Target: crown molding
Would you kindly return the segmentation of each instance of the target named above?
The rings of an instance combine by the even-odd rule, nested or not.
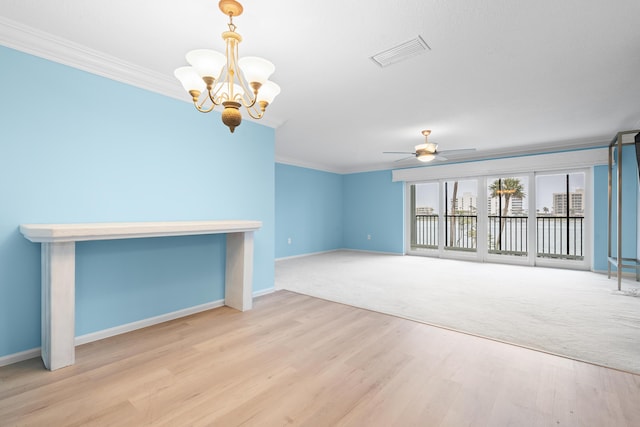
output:
[[[0,44],[33,55],[110,79],[181,100],[186,101],[182,89],[168,76],[127,62],[110,55],[89,48],[74,42],[2,17],[0,17]]]
[[[282,156],[276,153],[275,158],[275,162],[282,164],[309,169],[317,170],[323,172],[338,174],[344,174],[340,169],[324,164],[309,162],[304,160],[294,159]]]

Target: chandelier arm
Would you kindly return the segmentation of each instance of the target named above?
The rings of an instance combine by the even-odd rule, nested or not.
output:
[[[217,103],[216,100],[216,96],[215,96],[217,92],[212,91],[211,89],[207,91],[209,93],[208,94],[207,98],[212,102],[213,106],[212,108],[213,108],[218,105],[222,105],[220,104],[224,101],[222,99],[218,99]],[[205,104],[204,103],[204,100],[203,102],[201,105]]]
[[[221,105],[224,101],[229,99],[225,98],[226,93],[224,89],[228,85],[226,79],[226,75],[224,80],[218,80],[217,89],[214,86],[214,90],[210,91],[209,96],[212,102],[213,102],[217,105]]]
[[[196,108],[199,112],[204,113],[208,113],[212,111],[215,107],[215,105],[213,105],[208,109],[203,109],[198,106],[196,106]]]
[[[236,63],[237,74],[238,76],[238,80],[244,92],[244,95],[246,95],[250,93],[254,95],[249,97],[249,102],[246,101],[243,95],[242,98],[242,103],[247,110],[255,105],[257,101],[257,96],[259,87],[255,88],[248,86],[246,80],[245,82],[244,74]]]
[[[257,95],[255,92],[252,98],[251,97],[249,102],[246,101],[244,96],[242,96],[241,100],[244,107],[249,111],[249,109],[255,106],[257,101]],[[246,94],[246,89],[242,88],[245,90],[245,96]]]
[[[209,113],[215,109],[217,104],[214,102],[211,106],[210,108],[203,108],[205,102],[207,102],[207,98],[211,99],[211,93],[209,90],[209,96],[204,96],[202,101],[199,105],[197,100],[193,100],[193,105],[197,108],[195,109],[199,111],[202,113]]]
[[[264,111],[258,111],[255,107],[255,100],[253,105],[250,107],[246,107],[246,110],[250,117],[257,120],[262,118],[264,114]],[[256,112],[258,114],[256,115],[252,114],[252,110]]]

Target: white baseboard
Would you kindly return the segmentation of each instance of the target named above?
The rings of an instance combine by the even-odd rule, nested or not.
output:
[[[401,252],[394,252],[378,251],[372,250],[352,249],[341,249],[341,251],[355,252],[366,253],[376,254],[387,255],[402,256],[406,255],[405,253]]]
[[[631,271],[623,271],[622,273],[622,277],[623,279],[627,279],[635,281],[636,279],[636,273]],[[591,271],[595,273],[606,275],[608,274],[608,270],[598,270],[592,269]],[[611,273],[611,277],[612,279],[617,277],[617,270],[613,268],[612,267]]]
[[[366,250],[346,248],[338,248],[340,249],[335,249],[324,251],[308,253],[286,257],[276,258],[275,261],[280,261],[298,258],[311,256],[329,253],[336,252],[344,251],[368,253],[376,254],[391,255],[402,256],[406,253],[392,252],[379,251],[371,250]]]
[[[179,318],[220,307],[224,306],[224,300],[219,300],[183,309],[157,316],[145,319],[87,334],[75,337],[75,344],[76,346],[118,335]]]
[[[40,346],[36,348],[32,349],[12,354],[0,357],[0,367],[16,363],[33,358],[40,356],[41,352]]]
[[[292,259],[299,258],[316,255],[346,250],[344,249],[333,249],[331,250],[315,252],[308,253],[290,256],[278,258],[275,259],[276,262],[279,261],[287,260]]]
[[[275,287],[271,287],[273,288],[263,289],[265,290],[256,291],[252,293],[253,297],[258,297],[272,293],[276,291]]]
[[[153,317],[107,329],[75,337],[75,345],[77,346],[99,340],[162,323],[182,317],[224,306],[224,300],[218,300]],[[36,357],[39,357],[41,353],[41,347],[32,349],[0,357],[0,367],[16,363]],[[258,291],[252,293],[254,298],[275,292],[276,288],[270,288]]]

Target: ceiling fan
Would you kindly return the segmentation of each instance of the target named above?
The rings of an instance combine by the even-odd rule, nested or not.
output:
[[[425,138],[425,143],[415,146],[415,152],[383,152],[383,154],[410,154],[411,156],[396,160],[396,162],[402,161],[414,157],[423,162],[428,162],[435,160],[443,161],[448,160],[443,154],[470,152],[475,151],[475,149],[463,149],[447,150],[441,151],[437,150],[438,144],[428,141],[428,137],[432,130],[423,130],[422,133]]]

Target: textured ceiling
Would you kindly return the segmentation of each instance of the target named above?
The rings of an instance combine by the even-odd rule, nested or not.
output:
[[[522,152],[600,145],[609,141],[618,131],[640,128],[640,0],[542,0],[518,3],[512,0],[482,0],[459,2],[442,0],[362,1],[244,0],[244,14],[234,20],[244,40],[240,47],[240,56],[260,55],[277,64],[272,79],[282,86],[282,92],[269,109],[264,123],[276,128],[276,158],[280,161],[338,172],[349,172],[415,165],[415,159],[396,163],[398,157],[382,151],[409,151],[424,140],[419,131],[429,128],[440,149],[476,148],[475,157],[490,157]],[[48,40],[76,52],[74,61],[66,60],[63,53],[52,59],[90,70],[110,61],[116,71],[107,76],[125,81],[133,80],[117,73],[146,76],[140,86],[189,101],[172,74],[175,68],[185,64],[184,53],[195,48],[223,49],[221,35],[228,19],[219,12],[216,0],[160,1],[4,0],[0,1],[0,43],[46,57],[51,49],[32,45]],[[421,35],[432,50],[382,69],[370,56]]]

